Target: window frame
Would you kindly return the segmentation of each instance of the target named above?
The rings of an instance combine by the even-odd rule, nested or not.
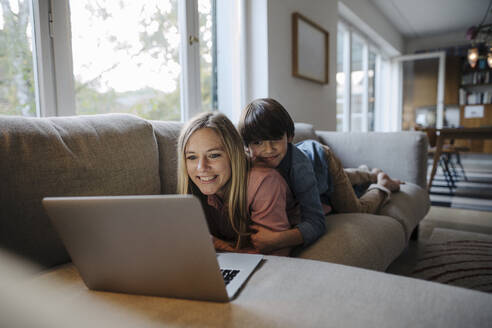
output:
[[[382,80],[380,76],[382,70],[381,61],[383,57],[381,48],[376,46],[371,40],[355,27],[340,17],[337,28],[341,30],[344,36],[344,40],[343,45],[344,49],[343,54],[343,70],[345,78],[344,89],[344,98],[343,108],[344,110],[342,114],[337,113],[337,119],[342,119],[342,127],[341,131],[345,132],[354,131],[352,123],[352,119],[357,116],[361,116],[362,124],[361,132],[366,132],[370,131],[369,127],[368,108],[369,93],[368,82],[368,61],[370,51],[376,55],[374,97],[375,97],[374,112],[374,131],[379,130],[383,104],[382,99]],[[351,76],[352,68],[352,39],[358,40],[363,45],[362,54],[362,68],[364,73],[363,80],[362,109],[361,113],[353,113]]]
[[[36,87],[36,104],[38,116],[75,116],[76,112],[72,54],[69,0],[29,0],[32,8],[33,26],[34,31],[33,36],[34,45],[33,50]],[[178,21],[181,41],[180,54],[181,75],[180,82],[181,121],[185,121],[202,110],[200,76],[200,53],[198,36],[199,32],[198,15],[198,0],[178,0]]]

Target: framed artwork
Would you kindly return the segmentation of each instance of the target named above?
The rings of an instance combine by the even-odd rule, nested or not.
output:
[[[292,72],[293,76],[321,84],[328,84],[329,80],[329,32],[324,29],[320,26],[297,12],[292,13],[292,42],[293,46],[292,67]]]

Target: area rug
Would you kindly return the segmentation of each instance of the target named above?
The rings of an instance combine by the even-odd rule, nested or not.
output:
[[[467,175],[467,181],[461,177],[456,183],[454,188],[448,187],[441,170],[437,173],[430,191],[430,198],[433,206],[437,206],[487,211],[492,211],[492,171],[482,169],[479,173],[472,170],[468,170]]]
[[[415,268],[410,277],[446,284],[492,293],[492,235],[475,233],[448,229],[435,228],[420,254]]]

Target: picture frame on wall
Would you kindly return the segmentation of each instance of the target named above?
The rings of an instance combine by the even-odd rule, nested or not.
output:
[[[292,56],[292,76],[321,84],[329,84],[329,32],[324,29],[319,25],[297,12],[292,13],[292,43],[293,47]]]

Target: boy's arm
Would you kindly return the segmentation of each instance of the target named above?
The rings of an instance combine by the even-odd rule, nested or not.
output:
[[[258,225],[253,225],[249,227],[257,233],[251,234],[251,240],[254,247],[261,253],[269,253],[278,249],[284,248],[291,247],[303,244],[304,242],[301,232],[296,228],[278,232],[273,231],[265,227]]]
[[[317,184],[316,176],[310,163],[303,163],[292,168],[294,169],[293,174],[291,174],[291,187],[294,194],[301,207],[301,222],[296,227],[302,235],[304,241],[303,246],[309,246],[320,238],[326,232],[326,226],[324,213]]]

